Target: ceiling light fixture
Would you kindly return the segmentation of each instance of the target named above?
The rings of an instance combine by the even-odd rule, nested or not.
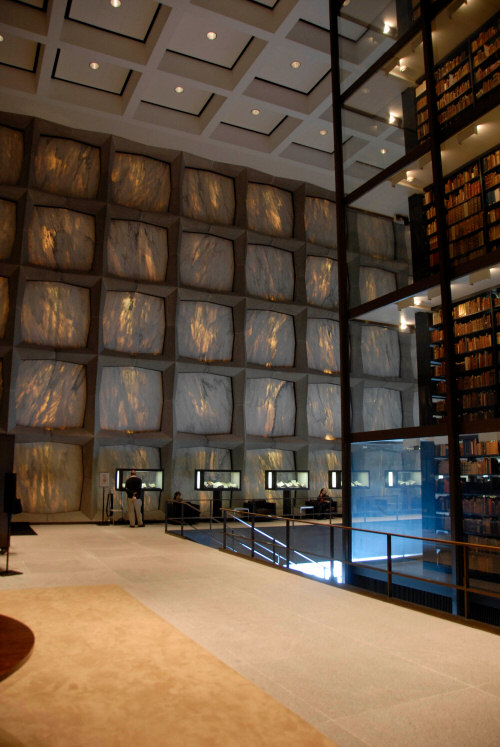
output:
[[[393,30],[393,28],[388,22],[384,22],[383,33],[386,35],[390,35]]]
[[[255,116],[261,115],[259,114],[261,113],[260,109],[256,108],[254,108],[251,110],[251,114]]]
[[[99,63],[95,61],[89,63],[89,67],[93,70],[98,70],[99,68]]]
[[[399,117],[395,114],[391,112],[390,111],[388,120],[389,124],[396,125],[400,122],[400,121]]]
[[[408,172],[406,172],[406,181],[409,183],[413,182],[415,179],[415,177]]]
[[[290,65],[293,69],[297,69],[301,67],[301,62],[297,60],[295,60],[291,62]]]
[[[400,314],[400,329],[403,333],[404,332],[408,330],[408,323],[406,319],[403,314]]]
[[[385,148],[381,148],[380,151],[381,154],[383,155],[387,154],[387,149]]]
[[[110,0],[110,4],[113,8],[117,8],[121,6],[121,0]]]
[[[216,32],[212,31],[208,31],[206,35],[207,39],[211,40],[215,40],[217,37],[217,36]]]
[[[184,92],[184,88],[183,87],[179,85],[174,88],[174,91],[178,94],[182,94]]]
[[[404,63],[402,59],[400,59],[398,63],[399,68],[400,72],[404,72],[406,71],[408,66]]]
[[[4,37],[1,33],[0,35],[0,42],[3,42],[4,41]]]
[[[325,129],[323,129],[319,131],[319,134],[322,136],[324,136],[328,134],[328,131]]]

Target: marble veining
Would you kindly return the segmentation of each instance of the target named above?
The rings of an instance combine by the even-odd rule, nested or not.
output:
[[[11,201],[0,199],[0,260],[4,260],[9,258],[11,254],[15,239],[16,229],[16,203]]]
[[[400,353],[399,336],[396,330],[388,329],[381,327],[369,325],[363,325],[361,331],[361,349],[363,368],[363,373],[371,375],[385,377],[398,377],[400,374]]]
[[[390,218],[360,211],[348,210],[349,240],[349,247],[350,251],[356,251],[363,254],[382,259],[393,259],[395,250],[395,242],[393,222]]]
[[[295,470],[295,456],[293,451],[276,449],[254,449],[246,451],[245,468],[242,479],[243,494],[245,498],[266,499],[273,501],[277,500],[282,496],[282,491],[266,491],[265,486],[265,470]]]
[[[293,300],[294,292],[294,270],[293,253],[270,246],[262,245],[248,244],[245,266],[246,285],[248,294],[259,298],[276,301],[286,301]]]
[[[192,448],[177,448],[173,460],[173,491],[180,490],[184,500],[195,499],[195,505],[200,507],[202,516],[210,515],[210,501],[214,494],[209,491],[200,491],[194,490],[194,473],[196,469],[221,470],[228,470],[232,468],[231,461],[231,453],[228,449],[218,448],[190,447]]]
[[[331,309],[338,307],[338,262],[327,257],[308,256],[306,259],[306,291],[308,303],[314,306]]]
[[[14,471],[17,476],[17,494],[21,501],[24,512],[29,513],[51,514],[78,511],[80,507],[83,482],[83,470],[82,447],[78,445],[49,442],[42,443],[16,443],[14,457]]]
[[[332,450],[320,450],[310,449],[308,459],[310,495],[317,496],[322,487],[327,487],[328,471],[341,469],[341,452]],[[341,501],[341,493],[329,491],[330,495],[335,496],[335,500]]]
[[[204,361],[231,360],[234,334],[232,308],[207,302],[182,301],[178,303],[176,328],[178,355]]]
[[[293,316],[285,314],[262,310],[248,310],[246,316],[245,337],[247,362],[261,365],[274,366],[293,366],[295,354],[295,336]]]
[[[0,338],[4,338],[8,318],[9,310],[9,289],[8,278],[4,277],[0,277]]]
[[[49,193],[73,197],[92,199],[97,196],[100,173],[100,156],[99,149],[84,143],[62,138],[41,136],[37,147],[34,164],[34,179],[36,188]]]
[[[399,391],[381,387],[365,387],[363,394],[363,422],[365,431],[380,430],[402,427],[402,410],[401,395]]]
[[[331,437],[340,437],[341,433],[340,386],[335,384],[323,384],[309,383],[308,387],[307,406],[307,412],[308,432],[310,437],[324,438]]]
[[[136,221],[112,220],[109,226],[109,231],[106,244],[106,253],[108,270],[110,274],[125,278],[150,281],[164,281],[166,273],[168,256],[168,244],[167,229],[146,223]]]
[[[23,342],[34,344],[65,348],[86,347],[90,322],[90,296],[89,289],[66,284],[41,281],[27,281],[22,302],[21,317],[21,337]]]
[[[305,220],[306,240],[311,243],[318,244],[326,247],[335,248],[337,245],[337,232],[336,209],[335,203],[329,200],[318,198],[306,197],[305,204],[305,211],[304,216]]]
[[[102,315],[103,343],[106,349],[132,353],[158,355],[163,351],[165,331],[165,303],[163,298],[134,292],[107,291]]]
[[[293,436],[295,432],[295,418],[296,410],[294,386],[292,382],[269,378],[247,379],[245,395],[245,410],[246,432],[253,435],[270,437],[275,436]]]
[[[112,430],[130,432],[156,431],[160,430],[163,404],[163,389],[161,372],[149,369],[134,367],[116,367],[103,367],[99,394],[100,426],[101,430]]]
[[[365,303],[369,301],[374,300],[386,294],[396,290],[396,278],[394,273],[379,268],[367,267],[363,266],[359,268],[359,277],[360,299],[361,303]]]
[[[128,207],[150,212],[167,212],[169,203],[171,186],[170,181],[170,164],[148,157],[134,154],[117,152],[114,156],[113,166],[111,176],[111,198],[114,202]]]
[[[293,236],[294,217],[293,202],[293,197],[291,192],[269,185],[254,183],[248,183],[246,202],[248,229],[259,233],[279,237],[289,238]]]
[[[86,400],[86,372],[84,366],[61,361],[25,360],[19,364],[15,390],[16,425],[45,428],[79,428],[83,426]]]
[[[187,232],[182,232],[179,262],[180,274],[180,281],[182,285],[218,291],[231,291],[233,287],[234,267],[233,241],[216,236],[206,234]]]
[[[306,343],[308,366],[309,368],[322,371],[326,373],[337,372],[340,368],[340,346],[339,323],[330,319],[308,318],[307,323]]]
[[[217,225],[233,225],[235,212],[235,187],[233,178],[212,172],[193,168],[185,168],[183,177],[182,198],[182,213],[187,217]]]
[[[28,260],[31,264],[63,270],[69,270],[90,271],[93,262],[95,242],[95,220],[94,216],[70,210],[52,207],[34,206],[28,230]]]
[[[232,383],[230,377],[211,374],[179,373],[176,379],[176,388],[174,404],[176,427],[177,431],[182,432],[204,434],[213,434],[230,433],[231,429],[233,408]]]
[[[0,183],[5,184],[17,184],[21,174],[24,147],[23,144],[23,135],[20,131],[10,128],[4,126],[0,126],[0,150],[2,157],[0,160]]]

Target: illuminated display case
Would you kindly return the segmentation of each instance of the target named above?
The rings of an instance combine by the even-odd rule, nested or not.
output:
[[[266,490],[309,490],[309,471],[281,470],[265,470],[265,484]]]
[[[142,481],[142,485],[143,491],[163,491],[164,487],[164,473],[162,469],[149,469],[136,469],[136,474]],[[132,468],[117,468],[115,474],[115,489],[118,491],[125,491],[125,483],[130,474]]]
[[[385,471],[385,483],[387,487],[401,488],[402,487],[420,487],[422,484],[422,475],[420,471]]]
[[[237,470],[195,470],[195,490],[206,491],[221,491],[226,490],[237,491],[241,490],[241,471]]]
[[[353,471],[351,474],[351,487],[370,488],[370,473],[367,471]],[[342,472],[339,470],[329,470],[329,489],[342,489]]]

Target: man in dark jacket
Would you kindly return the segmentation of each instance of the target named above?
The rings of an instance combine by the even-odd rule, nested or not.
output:
[[[137,526],[142,527],[144,526],[142,515],[142,483],[141,478],[137,477],[136,470],[132,468],[130,475],[125,484],[125,489],[127,496],[127,503],[130,527],[135,527],[137,522]]]

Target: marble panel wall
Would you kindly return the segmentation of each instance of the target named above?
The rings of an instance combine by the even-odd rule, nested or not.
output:
[[[363,394],[363,422],[365,431],[382,430],[402,427],[402,414],[401,393],[397,390],[390,389],[382,387],[365,387]]]
[[[165,333],[165,303],[163,298],[139,293],[129,292],[107,291],[102,315],[103,343],[106,349],[129,353],[158,355],[162,353]]]
[[[17,494],[21,501],[24,513],[54,514],[78,511],[80,507],[83,482],[83,470],[82,449],[79,445],[46,442],[42,443],[15,443],[14,471],[17,475]]]
[[[8,279],[4,277],[0,277],[0,338],[4,338],[9,311],[9,288]]]
[[[336,209],[335,203],[329,200],[318,198],[306,197],[305,204],[305,222],[306,240],[311,243],[318,244],[327,247],[336,248],[337,244],[337,232]]]
[[[145,281],[159,282],[165,279],[168,257],[168,244],[167,229],[138,221],[112,220],[109,226],[109,231],[106,244],[106,255],[108,271],[111,275]]]
[[[331,470],[341,470],[341,452],[332,450],[318,450],[310,449],[308,462],[309,474],[309,495],[314,496],[318,495],[322,488],[327,488],[328,484],[328,472]],[[341,491],[328,491],[337,502],[341,502]]]
[[[168,210],[171,189],[170,174],[170,167],[168,163],[144,156],[117,152],[114,156],[111,177],[111,198],[113,202],[127,207],[145,211],[162,213]]]
[[[395,290],[396,290],[396,278],[394,273],[379,268],[367,267],[361,266],[359,270],[360,303],[365,303],[371,301]]]
[[[351,209],[347,211],[348,241],[350,250],[377,258],[384,259],[393,259],[395,252],[395,239],[393,221],[389,218]]]
[[[294,219],[293,200],[292,193],[269,185],[253,183],[248,183],[246,205],[247,213],[247,221],[249,230],[259,233],[278,237],[289,238],[293,236]]]
[[[233,340],[234,339],[232,308],[216,304],[202,302],[182,301],[178,303],[176,324],[177,346],[179,356],[205,361],[228,361],[232,359]]]
[[[196,469],[223,470],[231,470],[231,454],[228,449],[214,448],[194,447],[190,448],[178,448],[175,452],[173,460],[173,471],[172,494],[178,490],[182,493],[182,499],[187,501],[194,499],[201,502],[200,507],[202,516],[210,515],[210,499],[214,496],[210,491],[194,491],[194,473]]]
[[[91,270],[94,256],[95,238],[95,220],[94,216],[70,210],[52,207],[34,206],[28,230],[28,262],[35,265],[63,270],[75,270],[87,272]]]
[[[20,177],[22,166],[24,146],[23,145],[23,134],[19,131],[8,127],[0,126],[0,152],[3,156],[0,160],[0,183],[7,184],[17,184]]]
[[[276,301],[292,301],[294,294],[294,265],[292,253],[269,246],[249,244],[247,250],[245,269],[247,293],[256,297]]]
[[[48,193],[80,198],[92,199],[96,197],[99,183],[100,171],[100,153],[98,148],[84,143],[63,138],[42,136],[39,140],[35,156],[34,167],[34,180],[36,188]]]
[[[183,177],[182,212],[187,217],[217,225],[233,225],[235,212],[235,187],[233,179],[213,172],[197,169],[185,168]]]
[[[179,262],[181,284],[188,286],[216,291],[231,291],[233,287],[234,269],[234,257],[233,242],[227,239],[207,234],[182,232]]]
[[[253,435],[269,437],[274,436],[293,436],[295,432],[295,418],[296,410],[294,386],[292,382],[269,378],[259,378],[257,379],[247,379],[245,395],[245,410],[246,432]]]
[[[66,362],[41,360],[25,360],[20,363],[17,375],[15,391],[16,425],[45,428],[79,428],[83,426],[86,400],[86,374],[84,366]]]
[[[281,506],[282,491],[266,491],[265,486],[265,470],[295,470],[295,455],[293,451],[273,449],[257,449],[247,451],[246,456],[245,469],[242,477],[243,497],[246,499],[267,499],[271,501],[278,501]]]
[[[308,433],[310,437],[325,438],[340,437],[341,433],[340,402],[340,386],[335,384],[331,384],[309,383],[308,387],[307,406],[307,411]]]
[[[125,432],[133,432],[156,431],[160,430],[163,402],[162,372],[149,369],[134,367],[103,367],[99,392],[100,428],[104,430],[113,430]]]
[[[361,332],[361,351],[363,367],[363,372],[370,375],[384,377],[400,377],[400,353],[399,336],[397,330],[389,329],[372,325],[362,325]]]
[[[0,260],[4,260],[10,257],[14,243],[16,231],[16,203],[6,200],[0,199]]]
[[[56,283],[40,281],[30,281],[26,283],[22,302],[21,317],[21,338],[23,342],[54,347],[66,348],[85,347],[87,342],[90,322],[90,295],[88,289],[61,283]]]
[[[285,314],[262,310],[248,310],[246,316],[245,334],[247,363],[272,366],[293,366],[295,355],[295,336],[293,316]]]
[[[231,432],[233,408],[232,383],[230,377],[205,373],[179,373],[176,378],[176,389],[174,407],[177,431],[190,433],[207,434],[226,434]]]
[[[314,306],[331,309],[338,307],[338,265],[337,261],[324,257],[308,256],[306,259],[306,291],[308,303]]]
[[[307,323],[306,343],[307,351],[307,359],[309,368],[322,371],[326,373],[336,372],[340,370],[340,346],[339,323],[330,319],[326,319],[308,318]]]
[[[126,445],[102,446],[97,453],[96,468],[97,473],[106,472],[110,474],[111,484],[115,485],[115,475],[116,469],[126,469],[134,467],[138,469],[152,468],[161,469],[160,456],[160,451],[157,447]],[[154,492],[144,492],[144,512],[163,510],[165,495]],[[115,492],[115,507],[119,506],[120,497],[123,501],[124,516],[127,517],[127,509],[125,497]],[[102,498],[102,491],[98,490],[98,505]]]

